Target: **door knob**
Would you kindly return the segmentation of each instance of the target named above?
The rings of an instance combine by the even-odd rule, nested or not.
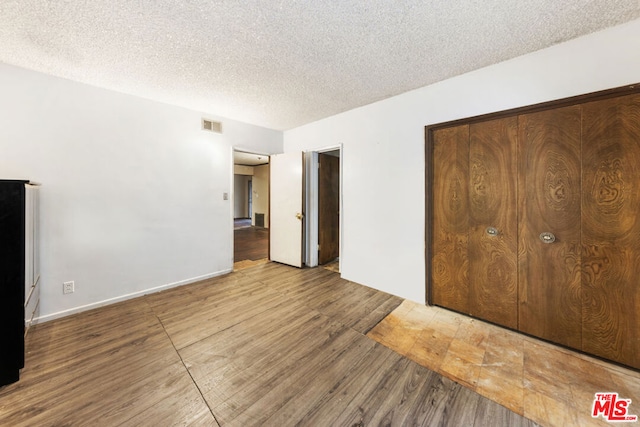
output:
[[[499,233],[498,229],[494,227],[487,227],[485,231],[490,236],[497,236]]]
[[[543,243],[548,244],[553,243],[556,239],[555,235],[553,233],[549,232],[542,232],[539,237],[540,239]]]
[[[297,219],[302,220],[302,219],[304,215],[300,213],[296,213],[296,215],[295,215]]]

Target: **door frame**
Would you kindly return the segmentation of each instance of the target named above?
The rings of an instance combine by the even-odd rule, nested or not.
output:
[[[305,223],[303,229],[303,264],[309,267],[318,267],[318,254],[317,250],[318,240],[318,154],[336,150],[340,151],[339,205],[340,212],[339,228],[339,267],[344,259],[344,221],[343,216],[344,208],[343,185],[344,152],[342,143],[312,150],[303,151],[304,160],[303,171],[304,190],[303,195],[303,205],[305,212]],[[233,183],[234,171],[234,152],[241,152],[269,157],[269,165],[271,165],[271,154],[237,146],[232,146],[230,151],[231,173],[230,182]],[[234,202],[235,198],[234,185],[230,185],[230,232],[232,266],[234,261]],[[270,231],[271,205],[269,201],[269,222],[268,227]],[[270,252],[267,257],[270,259]]]
[[[304,171],[305,179],[305,192],[304,203],[306,214],[306,221],[303,234],[304,246],[304,263],[309,267],[318,267],[318,214],[319,210],[318,197],[318,187],[319,183],[318,172],[318,154],[333,151],[340,151],[339,183],[339,265],[342,265],[343,257],[344,228],[343,213],[343,158],[344,152],[342,143],[325,147],[304,152],[305,162],[305,167]]]
[[[271,156],[269,153],[257,151],[253,149],[244,148],[239,146],[232,146],[230,152],[231,169],[230,174],[230,189],[229,193],[230,209],[230,225],[231,231],[230,236],[231,246],[231,265],[232,271],[235,260],[234,252],[235,250],[234,227],[234,220],[235,192],[234,178],[235,172],[235,166],[234,153],[238,152],[257,155],[267,157],[269,166],[271,163]],[[267,225],[267,258],[270,259],[270,213],[271,207],[270,198],[267,199],[269,200],[268,213],[269,222]],[[269,192],[270,190],[270,181],[269,183]]]

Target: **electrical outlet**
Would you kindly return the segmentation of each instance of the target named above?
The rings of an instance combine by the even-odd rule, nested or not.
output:
[[[74,286],[74,281],[63,282],[63,294],[69,294],[74,292],[75,284]]]

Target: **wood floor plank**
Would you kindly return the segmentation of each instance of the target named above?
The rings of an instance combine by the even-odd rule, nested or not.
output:
[[[38,325],[38,334],[28,334],[28,341],[27,354],[34,363],[54,364],[69,358],[88,358],[94,350],[99,352],[99,348],[116,348],[121,345],[121,340],[130,340],[131,336],[144,335],[150,333],[149,329],[156,328],[158,332],[163,332],[148,306],[142,301],[124,303],[68,317],[55,322],[51,322]],[[52,352],[53,347],[56,351]]]
[[[332,272],[315,270],[301,270],[292,275],[279,275],[270,280],[262,281],[264,285],[278,291],[283,295],[295,301],[304,303],[315,308],[319,305],[312,302],[312,301],[319,298],[331,298],[329,293],[332,289],[330,285],[334,282],[341,279]]]
[[[375,344],[350,329],[346,329],[339,335],[326,347],[316,347],[317,351],[297,361],[291,368],[266,382],[256,395],[257,399],[242,411],[234,408],[233,420],[241,425],[262,425],[271,416],[278,411],[289,401],[306,389],[322,388],[324,381],[334,381],[344,375],[349,367],[358,363]],[[278,424],[290,421],[290,418],[278,417]]]
[[[403,358],[398,354],[382,346],[376,346],[349,374],[348,378],[326,394],[311,408],[305,405],[305,414],[300,418],[299,425],[329,425],[333,424],[338,415],[344,412],[350,407],[355,408],[360,402],[355,398],[359,395],[366,395],[367,388],[377,387],[380,377],[392,366]]]
[[[298,420],[304,418],[307,413],[323,404],[339,389],[343,388],[345,384],[351,384],[355,379],[369,374],[372,367],[379,360],[385,360],[380,355],[382,346],[360,339],[349,349],[355,351],[348,351],[343,354],[328,367],[332,374],[323,373],[315,376],[310,380],[304,377],[294,383],[292,397],[268,418],[261,420],[267,425],[281,425],[291,420]]]
[[[394,387],[397,382],[401,382],[403,376],[407,375],[406,371],[411,366],[411,362],[407,359],[403,357],[393,360],[393,364],[373,375],[372,381],[368,382],[354,397],[348,407],[331,422],[332,425],[359,425],[357,426],[371,425],[371,420],[379,410],[388,408],[386,399],[390,389]]]
[[[169,318],[176,315],[181,316],[186,312],[202,310],[216,304],[221,304],[227,301],[233,301],[244,293],[256,292],[255,281],[242,275],[234,274],[228,275],[220,276],[185,286],[174,288],[146,296],[146,300],[151,306],[156,314]]]
[[[234,262],[245,260],[256,260],[268,257],[268,243],[269,229],[260,227],[250,226],[243,228],[234,229]]]
[[[298,351],[283,354],[282,360],[271,365],[266,372],[253,372],[253,375],[247,375],[253,380],[249,382],[245,381],[236,384],[237,391],[228,399],[221,404],[213,408],[214,413],[222,420],[227,421],[234,420],[251,407],[254,407],[241,418],[250,422],[253,414],[262,410],[266,410],[261,403],[261,398],[276,388],[283,391],[285,397],[289,395],[282,385],[290,385],[292,380],[304,376],[307,382],[313,378],[313,374],[321,367],[327,366],[328,361],[334,360],[336,355],[342,354],[351,346],[357,334],[349,328],[343,327],[328,337],[315,337],[305,341],[304,345],[297,345]],[[282,399],[284,396],[274,396],[275,399]],[[204,396],[209,400],[209,395]]]
[[[183,375],[178,378],[172,378],[163,389],[163,394],[157,393],[161,398],[149,405],[141,406],[136,405],[135,411],[125,410],[122,415],[129,416],[121,425],[133,426],[141,426],[145,425],[152,426],[182,425],[197,426],[218,426],[216,420],[193,383],[188,376]],[[112,423],[104,423],[111,425],[120,425],[115,418]],[[107,421],[107,418],[103,418],[99,421]]]
[[[350,282],[349,286],[358,289],[357,293],[352,294],[352,298],[356,299],[361,302],[354,306],[352,299],[345,298],[324,311],[325,314],[332,316],[339,316],[342,321],[360,332],[365,333],[379,322],[398,306],[402,302],[402,298],[392,296],[379,291],[376,291],[368,287]]]
[[[426,408],[433,400],[432,394],[435,388],[434,384],[440,384],[440,380],[439,375],[422,367],[416,363],[411,363],[405,381],[396,383],[395,388],[389,393],[396,400],[390,403],[395,403],[387,412],[379,411],[373,419],[375,424],[398,425],[404,425],[413,423],[427,425],[437,425],[436,419],[441,414],[436,411],[434,417],[427,411],[421,414],[418,410],[420,408]],[[451,385],[449,393],[458,393],[462,388],[456,385]],[[461,423],[453,423],[450,425],[470,425],[463,422]],[[475,392],[470,394],[475,397]],[[428,397],[432,397],[430,401]]]
[[[280,295],[268,289],[258,289],[254,292],[250,293],[240,292],[233,301],[226,300],[209,303],[207,308],[192,312],[185,312],[183,316],[174,315],[168,318],[159,314],[160,319],[178,350],[209,336],[261,313],[267,312],[282,302]]]
[[[318,314],[305,310],[305,313],[297,315],[295,319],[289,317],[285,318],[290,323],[271,328],[268,322],[261,322],[270,329],[264,329],[264,334],[258,337],[246,332],[246,325],[240,325],[221,332],[181,350],[180,354],[189,368],[192,375],[199,385],[203,393],[215,393],[217,404],[222,403],[227,397],[227,387],[231,386],[236,376],[241,376],[243,382],[250,371],[254,370],[258,371],[266,369],[279,359],[282,349],[273,345],[283,340],[285,335],[292,342],[303,340],[303,334],[318,333],[320,324],[327,324],[329,328],[340,328],[339,323],[329,323]],[[289,343],[287,348],[291,355],[295,350],[295,346]]]
[[[92,352],[93,358],[69,357],[67,363],[57,366],[38,365],[47,371],[41,374],[38,367],[29,370],[10,395],[12,399],[25,400],[30,403],[28,411],[20,411],[20,405],[11,405],[11,399],[2,399],[3,419],[12,425],[55,425],[61,422],[76,424],[112,420],[116,425],[131,417],[132,409],[143,410],[175,392],[177,382],[186,381],[191,390],[191,399],[199,399],[200,405],[198,412],[208,409],[192,382],[187,380],[185,368],[158,323],[161,334],[148,339],[143,331],[137,336],[131,337],[127,345],[119,345],[111,340],[106,340],[108,348],[101,352]],[[104,334],[118,334],[117,330],[111,329]],[[190,395],[183,391],[181,397]],[[119,334],[127,334],[122,329]]]
[[[85,402],[90,395],[92,405],[69,405],[69,413],[65,416],[69,421],[74,420],[78,424],[89,421],[106,425],[117,425],[124,423],[158,405],[163,403],[168,404],[172,397],[177,398],[180,402],[184,411],[183,416],[175,420],[178,421],[193,411],[193,417],[209,409],[194,385],[185,374],[184,365],[179,361],[161,368],[156,367],[142,371],[126,371],[128,376],[124,377],[113,372],[111,378],[104,378],[103,386],[96,387],[92,383],[78,393],[84,396]],[[165,413],[165,423],[180,415]],[[130,383],[125,385],[125,378],[131,378]],[[117,393],[109,392],[117,389]]]
[[[336,276],[331,282],[327,283],[330,292],[315,300],[310,301],[313,307],[328,315],[345,312],[350,303],[354,301],[362,301],[366,299],[365,288],[347,281]]]
[[[150,296],[148,300],[153,309],[154,313],[166,321],[183,318],[185,314],[198,314],[224,307],[242,300],[242,297],[246,295],[252,295],[262,290],[255,288],[254,282],[244,278],[240,278],[240,280],[213,280],[208,282],[208,286],[197,288],[185,295],[179,295],[179,289],[174,289]]]
[[[498,426],[519,427],[538,426],[538,424],[521,416],[494,402],[488,399],[481,397],[478,402],[478,405],[476,409],[476,415],[474,423],[474,427],[491,427]]]
[[[310,335],[314,336],[313,342],[323,346],[330,341],[331,337],[345,329],[344,325],[319,315],[315,315],[303,323],[297,323],[297,328],[293,333],[289,333],[284,341],[279,336],[269,342],[264,342],[220,355],[214,349],[212,354],[205,349],[210,345],[210,340],[202,346],[198,345],[191,346],[182,352],[184,359],[191,368],[192,375],[200,385],[202,391],[212,407],[218,406],[246,389],[258,387],[263,383],[270,381],[272,377],[286,372],[287,368],[300,359],[315,351],[315,347],[308,345],[306,337]],[[186,354],[194,350],[202,352]]]
[[[445,425],[460,426],[466,425],[471,426],[475,424],[477,415],[477,407],[482,397],[476,393],[464,387],[458,385],[449,389],[445,403],[445,410],[438,413],[437,421],[431,417],[426,416],[422,422],[422,426],[431,426],[435,424]],[[499,420],[492,418],[495,427],[511,427],[511,425],[503,423]]]
[[[274,262],[269,262],[271,263],[261,265],[250,269],[241,271],[242,276],[259,282],[265,285],[276,283],[281,283],[285,282],[289,279],[297,277],[300,277],[305,274],[304,269],[291,269],[290,267]]]
[[[319,310],[335,301],[339,299],[341,295],[346,296],[351,289],[346,290],[338,286],[343,281],[339,276],[332,274],[333,275],[321,277],[307,276],[296,282],[291,281],[286,284],[288,290],[281,290],[285,295],[295,301],[302,303]],[[269,286],[279,288],[272,285]]]
[[[20,382],[3,389],[2,404],[9,406],[14,399],[26,399],[45,409],[51,407],[59,396],[59,389],[69,390],[70,396],[82,398],[82,394],[76,391],[87,389],[91,392],[108,386],[112,381],[117,388],[116,381],[122,381],[126,384],[140,380],[139,376],[148,373],[155,373],[159,368],[169,364],[178,362],[179,358],[166,340],[161,342],[156,341],[140,342],[115,351],[111,350],[100,353],[94,353],[94,359],[77,360],[70,358],[65,364],[53,367],[44,366],[45,373],[29,368],[27,359],[27,371]]]
[[[155,318],[147,315],[144,319],[138,316],[133,317],[139,321],[131,325],[130,329],[124,328],[122,322],[113,327],[113,323],[107,322],[103,325],[86,326],[75,329],[69,327],[69,322],[62,322],[38,325],[34,329],[34,334],[29,336],[25,369],[19,382],[0,389],[0,398],[3,403],[15,396],[26,397],[30,394],[40,394],[34,385],[42,383],[53,384],[58,387],[64,385],[60,380],[77,383],[74,378],[64,374],[73,372],[79,379],[89,374],[99,374],[104,369],[111,369],[121,363],[138,368],[150,364],[170,354],[174,361],[179,360],[166,336],[165,332]],[[87,320],[81,315],[78,320]],[[43,347],[39,349],[34,347],[39,344]],[[56,328],[57,323],[62,328]],[[104,310],[108,313],[112,310]]]
[[[439,375],[430,374],[427,378],[420,391],[420,396],[405,415],[404,419],[409,420],[415,425],[444,425],[444,414],[449,410],[447,406],[450,400],[450,396],[458,392],[460,388],[459,385]],[[473,425],[471,424],[458,424],[461,425]]]
[[[368,425],[403,425],[415,402],[424,398],[420,393],[423,389],[424,382],[430,382],[438,375],[412,362],[403,370],[395,381],[387,383],[389,387],[385,390],[386,396],[384,402],[364,416]]]
[[[266,285],[278,290],[295,301],[303,303],[329,316],[337,316],[346,324],[353,327],[362,332],[368,331],[401,303],[401,298],[389,295],[365,286],[353,283],[340,278],[339,273],[332,272],[325,269],[303,269],[294,271],[284,275],[275,275],[261,281]],[[359,301],[360,303],[354,305],[352,301]],[[280,272],[283,267],[275,267]]]
[[[355,322],[351,325],[354,329],[364,334],[366,334],[372,329],[394,310],[402,303],[402,299],[391,295],[384,294],[384,295],[375,299],[382,299],[382,302],[374,308],[369,311],[365,311],[359,319],[355,319]]]
[[[22,426],[45,425],[107,425],[138,426],[193,425],[197,426],[310,425],[534,425],[523,418],[382,346],[363,334],[398,305],[401,299],[340,278],[339,274],[323,269],[297,269],[269,262],[229,274],[35,326],[27,341],[27,364],[18,383],[0,388],[0,425]]]

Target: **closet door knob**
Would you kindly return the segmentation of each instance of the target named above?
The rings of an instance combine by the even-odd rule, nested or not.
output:
[[[490,226],[491,227],[487,227],[485,231],[490,236],[497,236],[499,233],[498,229]]]
[[[549,232],[544,232],[540,234],[539,237],[542,242],[546,244],[550,244],[554,242],[556,239],[555,235],[553,233]]]

